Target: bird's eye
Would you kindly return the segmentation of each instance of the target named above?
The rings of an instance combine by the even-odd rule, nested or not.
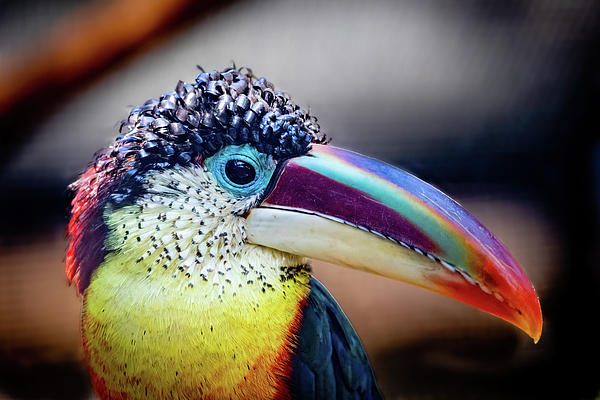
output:
[[[275,170],[275,163],[271,157],[263,153],[258,152],[252,145],[230,145],[222,148],[214,155],[206,160],[205,164],[207,168],[212,174],[219,186],[233,195],[239,198],[252,196],[257,194],[267,187]]]
[[[228,160],[225,166],[225,172],[228,178],[233,182],[239,185],[245,185],[251,183],[255,179],[256,173],[255,169],[250,163],[240,160],[236,159]]]

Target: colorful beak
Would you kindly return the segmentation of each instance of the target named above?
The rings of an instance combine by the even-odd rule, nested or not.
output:
[[[288,160],[272,183],[270,192],[259,206],[248,213],[246,226],[250,242],[307,257],[387,277],[425,288],[469,304],[509,321],[527,333],[537,342],[542,331],[542,317],[539,302],[534,289],[523,271],[503,244],[474,217],[457,203],[435,188],[404,171],[374,159],[330,146],[314,145],[309,155]]]

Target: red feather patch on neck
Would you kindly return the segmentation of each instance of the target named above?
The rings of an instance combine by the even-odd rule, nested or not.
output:
[[[108,234],[108,229],[104,223],[103,216],[104,209],[116,180],[112,172],[115,166],[106,165],[102,171],[97,170],[98,162],[86,171],[80,179],[70,187],[77,192],[72,202],[71,216],[68,226],[68,234],[71,238],[66,257],[66,273],[69,280],[77,286],[78,292],[82,293],[89,285],[92,273],[103,261],[107,253],[104,242]],[[107,159],[108,163],[114,163],[114,160]],[[100,156],[99,161],[103,158]]]

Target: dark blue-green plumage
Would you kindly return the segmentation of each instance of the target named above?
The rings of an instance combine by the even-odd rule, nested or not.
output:
[[[354,329],[337,303],[321,283],[312,277],[310,283],[311,291],[302,318],[301,328],[298,337],[298,346],[293,357],[293,366],[291,392],[299,399],[381,399],[374,375],[369,363],[364,349]]]

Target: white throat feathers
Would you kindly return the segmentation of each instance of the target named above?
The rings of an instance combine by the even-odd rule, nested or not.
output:
[[[111,233],[106,243],[107,250],[120,253],[127,258],[127,262],[149,278],[158,274],[162,280],[168,274],[180,290],[192,290],[199,285],[213,285],[219,298],[227,294],[235,295],[240,288],[250,285],[263,292],[294,276],[298,271],[309,269],[306,258],[247,243],[243,213],[256,204],[260,194],[247,198],[237,198],[219,187],[209,171],[205,168],[197,166],[186,167],[176,166],[168,170],[149,172],[143,185],[144,194],[132,205],[116,209],[106,208],[105,219]]]

